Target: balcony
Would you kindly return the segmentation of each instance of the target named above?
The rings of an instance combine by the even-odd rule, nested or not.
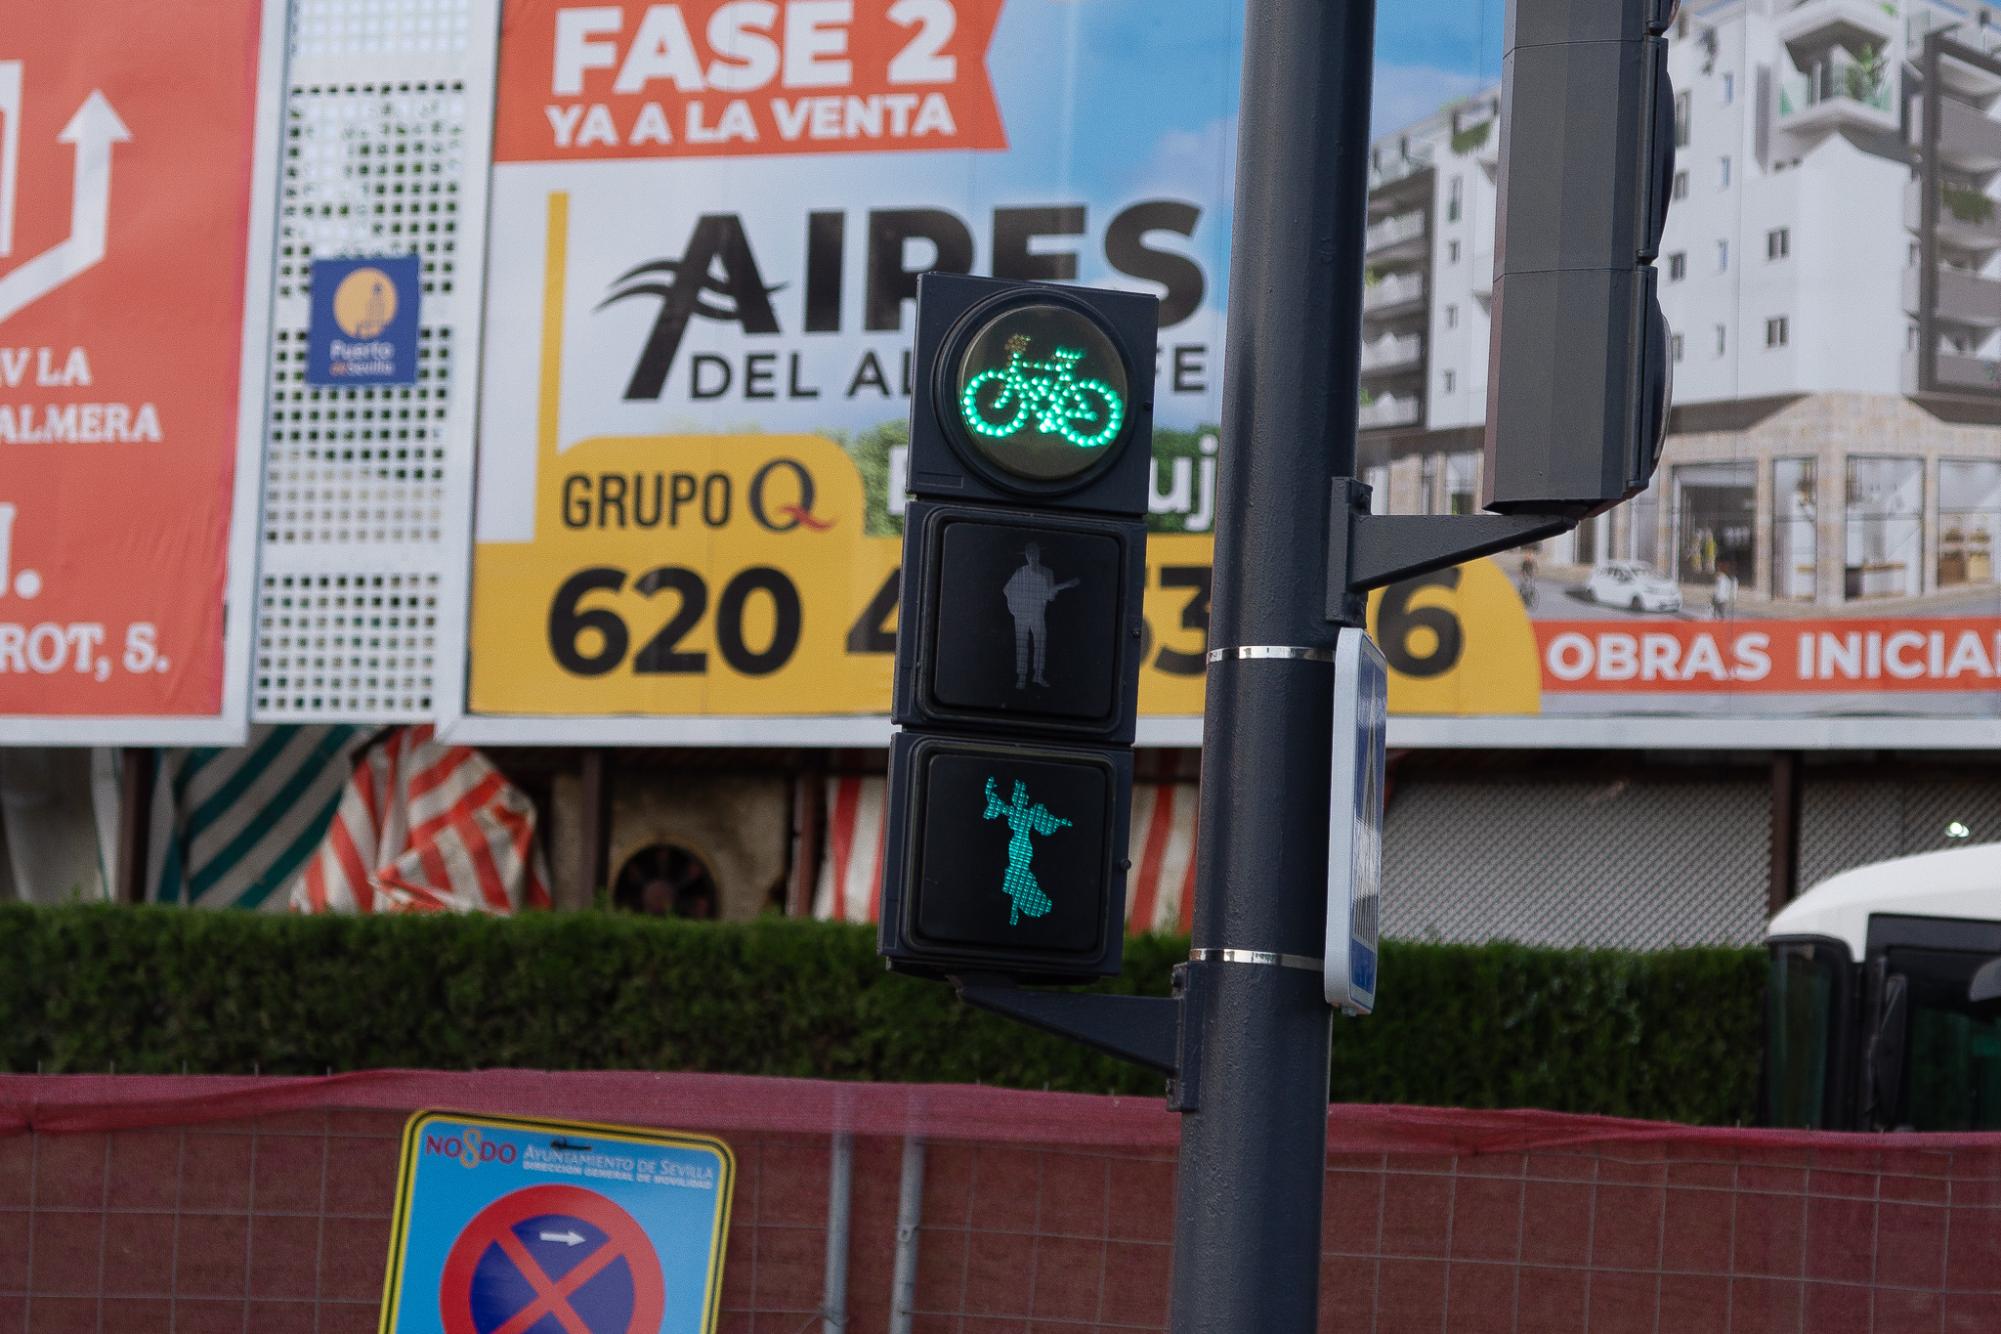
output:
[[[1358,411],[1358,430],[1372,430],[1405,427],[1417,424],[1422,417],[1422,402],[1417,394],[1392,395],[1380,394],[1365,399]]]
[[[1781,10],[1775,21],[1776,34],[1797,59],[1809,58],[1837,45],[1858,52],[1870,46],[1887,47],[1895,37],[1897,20],[1893,11],[1887,14],[1881,0],[1797,0]]]
[[[1941,349],[1937,355],[1937,377],[1939,389],[1946,390],[1961,389],[1989,394],[2001,391],[2001,362]],[[1918,353],[1907,352],[1904,361],[1904,379],[1907,392],[1917,392]]]
[[[1413,210],[1382,219],[1370,225],[1366,233],[1366,253],[1370,259],[1391,259],[1401,257],[1415,257],[1423,253],[1427,236],[1427,220],[1423,210]]]
[[[1413,147],[1400,152],[1372,152],[1368,186],[1372,193],[1386,189],[1412,179],[1429,170],[1432,165],[1432,150],[1428,147]]]
[[[2001,248],[2001,201],[1995,201],[1971,186],[1947,184],[1942,187],[1936,231],[1940,243],[1960,250],[1986,252]],[[1904,203],[1906,229],[1916,232],[1922,230],[1922,183],[1915,180],[1906,183]]]
[[[1365,316],[1381,319],[1421,311],[1425,297],[1425,283],[1422,273],[1411,272],[1380,278],[1366,286],[1363,298],[1363,312]]]
[[[1414,371],[1420,367],[1423,357],[1423,339],[1415,334],[1385,336],[1364,344],[1360,359],[1360,370],[1366,376],[1383,376]]]
[[[1898,128],[1889,74],[1880,60],[1867,64],[1840,57],[1832,57],[1815,63],[1807,72],[1780,81],[1778,117],[1781,127],[1796,134],[1830,131],[1846,126],[1885,130]]]
[[[1934,314],[1936,318],[1958,324],[1987,329],[2001,328],[2001,281],[1958,269],[1940,268],[1937,274],[1938,279]],[[1906,311],[1915,315],[1920,309],[1920,270],[1908,267],[1904,275],[1904,298]]]
[[[1942,101],[1938,137],[1938,150],[1941,163],[1969,173],[1987,173],[2001,168],[2001,124],[1974,106],[1948,97]],[[1914,123],[1919,144],[1925,142],[1925,128],[1922,123],[1922,99],[1917,103]]]

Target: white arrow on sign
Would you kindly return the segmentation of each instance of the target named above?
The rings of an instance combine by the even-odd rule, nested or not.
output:
[[[585,1241],[585,1237],[573,1230],[560,1233],[543,1232],[539,1233],[540,1240],[550,1242],[558,1242],[571,1247],[581,1244]]]
[[[112,145],[132,140],[130,132],[100,91],[94,89],[58,135],[58,141],[73,145],[75,156],[70,233],[67,239],[0,277],[0,321],[4,321],[30,303],[97,264],[105,256],[109,213]]]

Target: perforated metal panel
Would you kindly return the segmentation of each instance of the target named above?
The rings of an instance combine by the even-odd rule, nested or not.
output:
[[[1841,871],[1890,858],[1976,843],[2001,842],[2001,774],[1986,782],[1972,777],[1935,780],[1900,778],[1815,780],[1810,774],[1804,786],[1801,813],[1799,886],[1803,891]],[[1964,839],[1952,834],[1954,825],[1966,830]]]
[[[268,396],[256,668],[252,685],[252,716],[259,721],[426,721],[437,715],[440,671],[462,671],[461,624],[472,469],[472,359],[476,329],[479,265],[494,35],[493,0],[294,0],[274,289],[274,351]],[[305,384],[306,330],[314,258],[413,254],[422,260],[422,305],[415,386],[330,389]]]
[[[1768,892],[1769,798],[1763,783],[1722,774],[1702,781],[1422,781],[1399,783],[1386,817],[1382,934],[1399,938],[1467,942],[1503,939],[1538,945],[1649,949],[1685,945],[1754,944],[1761,936]]]

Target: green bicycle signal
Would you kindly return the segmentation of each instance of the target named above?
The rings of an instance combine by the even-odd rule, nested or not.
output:
[[[960,397],[961,416],[970,430],[997,440],[1013,436],[1031,423],[1041,433],[1056,436],[1081,449],[1097,449],[1116,439],[1126,414],[1122,396],[1102,379],[1078,377],[1074,372],[1087,353],[1082,349],[1058,346],[1046,362],[1028,359],[1032,339],[1026,333],[1014,333],[1005,342],[1007,361],[1003,367],[985,369],[968,379]]]
[[[953,378],[942,387],[940,407],[955,427],[961,449],[1016,477],[1039,483],[1063,481],[1108,465],[1129,433],[1133,416],[1127,358],[1104,328],[1088,313],[1051,300],[1009,304],[977,325],[955,352]]]

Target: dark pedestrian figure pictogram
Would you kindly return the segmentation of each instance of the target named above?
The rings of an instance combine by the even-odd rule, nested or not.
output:
[[[1025,564],[1014,572],[1004,587],[1004,597],[1015,624],[1015,689],[1024,689],[1028,683],[1031,665],[1034,685],[1046,687],[1047,608],[1059,593],[1078,585],[1079,580],[1073,579],[1058,583],[1051,572],[1040,563],[1040,548],[1036,542],[1028,542],[1024,548]]]

